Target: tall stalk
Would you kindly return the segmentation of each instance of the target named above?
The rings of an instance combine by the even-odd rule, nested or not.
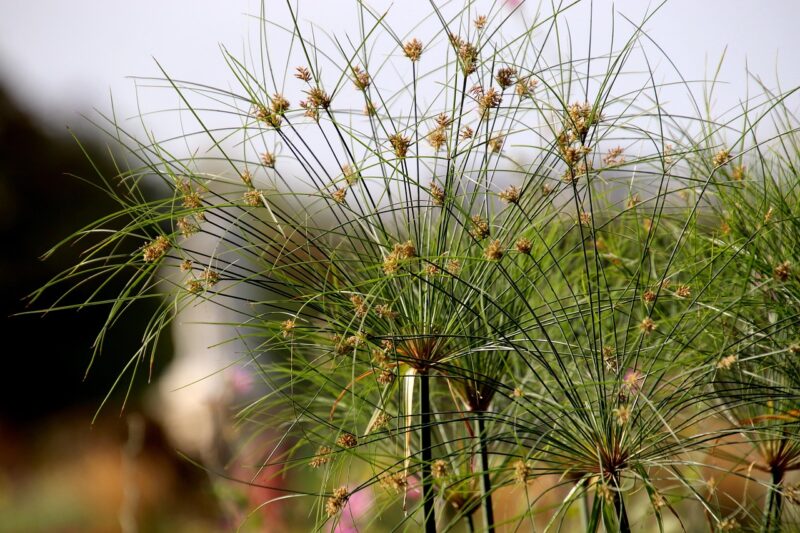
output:
[[[436,521],[434,505],[433,479],[431,474],[432,452],[431,409],[429,376],[428,371],[424,370],[419,373],[420,380],[421,428],[422,474],[423,504],[425,533],[436,533]]]
[[[478,426],[481,467],[482,474],[481,477],[481,500],[483,527],[486,532],[494,531],[494,523],[493,508],[491,492],[491,479],[489,471],[488,445],[485,428],[485,420],[484,413],[481,413],[478,418]]]
[[[762,529],[763,533],[771,533],[780,531],[780,527],[782,510],[782,488],[784,473],[783,467],[771,467],[772,481],[768,489],[767,498],[767,503],[764,509],[764,513]]]
[[[619,483],[616,483],[616,490],[614,490],[613,500],[616,514],[617,514],[619,525],[619,529],[620,533],[630,533],[630,526],[623,498],[621,493],[619,490]]]

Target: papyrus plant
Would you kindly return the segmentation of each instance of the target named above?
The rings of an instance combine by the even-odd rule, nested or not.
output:
[[[711,377],[719,358],[718,330],[740,300],[711,290],[735,269],[708,243],[709,189],[725,162],[707,153],[711,135],[699,119],[669,113],[650,65],[658,51],[638,24],[628,24],[628,38],[584,55],[570,52],[572,43],[592,44],[592,35],[567,37],[564,16],[592,6],[564,3],[536,13],[482,4],[430,4],[413,31],[398,35],[390,15],[356,2],[354,34],[308,27],[290,3],[283,19],[263,9],[258,53],[243,58],[225,51],[234,88],[224,90],[173,79],[164,71],[163,84],[177,95],[192,125],[184,140],[205,144],[190,156],[181,155],[170,140],[137,139],[111,116],[103,128],[127,150],[128,166],[108,183],[122,209],[76,234],[101,236],[82,262],[46,288],[126,277],[126,290],[115,303],[91,300],[79,305],[110,305],[110,326],[136,298],[157,298],[164,302],[125,371],[144,365],[148,348],[185,308],[201,301],[227,308],[241,319],[221,325],[249,344],[242,362],[260,373],[264,395],[240,409],[240,419],[255,432],[277,431],[260,467],[280,465],[287,476],[313,477],[319,488],[288,489],[287,498],[313,498],[313,524],[337,524],[350,498],[375,486],[379,496],[362,526],[379,528],[382,517],[394,517],[389,527],[427,530],[559,527],[629,531],[633,522],[664,529],[666,513],[693,527],[729,527],[732,523],[706,498],[701,472],[706,451],[737,430],[712,425],[720,399]],[[116,254],[119,243],[134,240],[142,246],[135,255]],[[160,182],[164,195],[145,192],[144,182]],[[279,34],[291,47],[278,51],[268,45]]]

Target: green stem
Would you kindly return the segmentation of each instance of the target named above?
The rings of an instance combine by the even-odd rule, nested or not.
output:
[[[619,485],[617,482],[617,486],[614,492],[614,505],[618,520],[620,533],[630,533],[630,526],[623,498],[621,493],[619,490]]]
[[[772,482],[768,489],[767,498],[767,504],[764,511],[764,520],[762,530],[765,533],[774,533],[780,531],[781,518],[782,512],[782,488],[784,473],[783,469],[778,467],[771,468],[772,478]]]
[[[584,488],[580,500],[580,512],[581,524],[584,530],[585,531],[589,531],[589,518],[590,514],[589,495],[589,491]]]
[[[420,371],[419,375],[421,388],[420,392],[421,414],[422,482],[425,533],[436,533],[436,522],[434,504],[433,480],[431,475],[432,455],[432,443],[431,410],[429,376],[427,371]]]
[[[494,531],[494,521],[491,491],[491,481],[489,469],[488,448],[487,436],[485,429],[485,420],[482,412],[478,418],[478,429],[480,445],[481,471],[482,469],[481,482],[481,497],[482,514],[484,530],[488,532]]]

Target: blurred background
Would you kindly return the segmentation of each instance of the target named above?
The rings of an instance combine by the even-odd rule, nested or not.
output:
[[[235,85],[220,52],[220,45],[247,56],[257,48],[261,2],[254,0],[185,0],[124,2],[39,0],[35,2],[3,0],[0,21],[0,231],[4,244],[0,262],[0,319],[4,384],[0,389],[0,531],[212,531],[233,529],[271,493],[213,479],[181,453],[214,466],[219,445],[230,425],[231,398],[250,393],[249,376],[229,366],[236,347],[216,345],[227,337],[196,325],[215,311],[199,307],[181,319],[181,334],[161,340],[150,384],[144,371],[134,382],[127,403],[124,389],[112,392],[102,410],[97,411],[138,344],[151,309],[144,304],[114,329],[101,355],[92,360],[93,339],[103,322],[105,309],[88,309],[37,316],[11,316],[26,311],[25,296],[76,261],[80,250],[71,248],[43,262],[37,259],[52,246],[86,223],[116,208],[111,200],[95,187],[98,176],[72,135],[76,135],[106,175],[114,174],[105,139],[86,119],[112,113],[134,133],[153,132],[160,138],[180,134],[182,126],[171,113],[151,113],[177,107],[176,94],[153,85],[147,78],[163,76],[159,64],[173,77],[225,88]],[[774,0],[766,5],[755,0],[671,0],[648,25],[648,35],[664,48],[686,79],[707,79],[725,56],[719,78],[727,83],[714,99],[717,110],[733,107],[748,94],[748,70],[785,87],[800,85],[800,66],[794,57],[796,42],[793,25],[800,15],[800,3],[793,0]],[[327,0],[303,0],[300,15],[325,29],[343,31],[354,24],[351,6]],[[594,42],[610,41],[613,8],[636,20],[655,5],[639,0],[594,3]],[[410,29],[420,13],[428,12],[427,1],[404,1],[402,11],[387,1],[370,2],[379,10],[390,9],[396,29]],[[588,3],[570,15],[574,43],[580,48],[589,23]],[[287,24],[284,2],[265,0],[265,18]],[[284,38],[277,32],[269,43],[279,56]],[[436,29],[430,20],[415,31],[421,36]],[[540,4],[529,0],[521,9],[536,12]],[[263,529],[264,519],[249,522],[254,530]],[[75,300],[92,288],[76,287]],[[277,514],[269,517],[273,526],[283,523]],[[500,9],[509,9],[520,2],[509,1]],[[196,147],[186,143],[184,156]]]

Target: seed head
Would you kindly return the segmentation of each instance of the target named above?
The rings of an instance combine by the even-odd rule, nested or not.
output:
[[[562,155],[565,162],[569,167],[575,167],[577,163],[579,163],[583,157],[591,152],[591,147],[583,145],[574,146],[564,145],[561,148]],[[586,172],[589,167],[584,167],[582,173],[580,170],[576,170],[576,174],[581,174]]]
[[[477,67],[476,65],[478,56],[478,49],[471,43],[463,41],[459,38],[456,38],[458,43],[457,52],[462,68],[463,72],[465,76],[474,73]]]
[[[363,298],[356,294],[350,295],[350,301],[354,307],[355,315],[360,318],[366,316],[369,311],[369,307]]]
[[[459,274],[461,270],[461,264],[459,260],[455,259],[451,259],[446,262],[446,266],[445,268],[448,273],[454,276]]]
[[[517,460],[514,464],[514,477],[517,484],[523,485],[527,484],[528,480],[532,474],[532,466],[524,460]]]
[[[343,188],[337,188],[332,194],[331,192],[331,197],[335,202],[339,204],[343,204],[346,199],[347,189]]]
[[[502,94],[493,87],[490,87],[486,92],[481,91],[478,101],[479,109],[479,114],[483,117],[485,117],[490,109],[498,108],[502,102]]]
[[[341,447],[346,448],[352,448],[357,446],[358,442],[357,437],[351,433],[345,432],[340,435],[337,439],[336,444]]]
[[[181,263],[180,265],[180,269],[183,273],[184,272],[192,270],[193,264],[192,260],[188,259],[184,259]]]
[[[784,282],[788,280],[790,276],[791,272],[790,263],[789,261],[783,261],[774,268],[773,272],[773,276],[776,281]]]
[[[649,289],[643,292],[642,299],[647,303],[651,303],[655,301],[656,297],[656,293],[652,290]]]
[[[199,231],[199,227],[195,224],[190,221],[187,217],[182,217],[177,220],[176,225],[178,229],[185,238]]]
[[[631,415],[631,408],[627,405],[621,405],[614,409],[613,413],[616,418],[617,424],[621,426],[627,424],[630,419]]]
[[[513,397],[516,398],[521,398],[525,396],[525,394],[524,390],[520,387],[515,387],[512,393]]]
[[[436,459],[431,465],[431,474],[434,479],[440,479],[446,477],[448,474],[448,466],[446,462],[441,459]]]
[[[353,78],[353,82],[356,88],[361,91],[365,91],[369,87],[371,80],[369,74],[357,65],[352,67]]]
[[[511,185],[504,190],[499,193],[499,197],[507,204],[516,204],[519,202],[521,191],[517,186]]]
[[[424,275],[430,277],[435,276],[441,273],[439,268],[435,265],[431,263],[428,264],[424,266],[423,273]]]
[[[602,353],[604,362],[608,370],[616,374],[618,371],[618,365],[617,360],[615,356],[615,351],[614,347],[609,345],[605,345],[602,349]]]
[[[388,305],[384,304],[380,304],[375,306],[375,311],[378,316],[383,319],[388,320],[394,320],[400,315],[391,309]]]
[[[207,288],[212,287],[218,283],[220,278],[220,274],[216,271],[208,267],[202,272],[201,277]]]
[[[430,194],[432,198],[434,205],[439,206],[444,205],[445,198],[445,194],[444,190],[435,183],[431,181],[430,188]]]
[[[739,524],[735,519],[731,518],[726,518],[718,523],[718,528],[720,532],[725,532],[734,531],[739,528]]]
[[[383,369],[376,378],[377,382],[382,385],[387,385],[393,382],[394,376],[394,372],[388,369]]]
[[[406,489],[408,485],[407,475],[402,470],[394,473],[386,473],[379,478],[379,483],[384,489],[393,491],[399,493]]]
[[[394,252],[398,254],[401,259],[407,259],[411,258],[416,257],[417,253],[415,247],[410,240],[403,243],[394,245]]]
[[[717,369],[724,370],[728,370],[739,360],[736,354],[730,354],[732,355],[725,356],[720,359],[716,365]]]
[[[188,209],[200,209],[202,206],[202,200],[200,194],[194,191],[190,190],[183,196],[182,202],[184,207]]]
[[[408,149],[410,145],[410,138],[403,135],[399,133],[396,133],[389,137],[389,141],[394,151],[395,155],[399,158],[405,158],[407,154]]]
[[[319,110],[318,108],[314,106],[308,101],[303,100],[299,102],[299,107],[305,110],[304,116],[318,122],[320,117]]]
[[[527,78],[529,79],[518,80],[515,86],[515,91],[517,95],[521,98],[532,98],[534,90],[538,84],[538,80],[534,78]]]
[[[489,140],[487,144],[488,149],[492,153],[501,153],[504,143],[505,135],[501,133],[495,133]]]
[[[395,244],[392,251],[385,258],[383,264],[383,269],[386,274],[393,274],[399,269],[401,261],[403,260],[412,258],[416,256],[416,249],[410,240],[405,243],[401,243]]]
[[[263,106],[257,105],[256,108],[255,117],[257,121],[264,123],[277,129],[281,127],[282,121],[281,117],[273,112],[269,109]]]
[[[576,138],[582,138],[596,121],[597,117],[593,114],[592,105],[587,102],[583,103],[574,103],[569,106],[567,112],[567,130],[572,132]]]
[[[484,28],[487,22],[487,16],[485,15],[478,15],[474,21],[474,25],[476,29],[480,30]]]
[[[359,171],[351,166],[350,164],[344,164],[342,167],[342,171],[345,181],[349,187],[357,182],[360,177]]]
[[[313,87],[306,93],[308,97],[308,105],[309,105],[315,108],[328,109],[331,103],[331,99],[324,90],[318,87]]]
[[[500,240],[496,239],[491,241],[484,251],[484,254],[487,259],[493,261],[498,261],[502,259],[504,252]]]
[[[549,196],[553,191],[553,187],[547,184],[542,184],[541,189],[542,196]]]
[[[589,226],[591,223],[592,217],[591,213],[584,211],[582,211],[579,216],[580,225],[581,224],[585,226]]]
[[[683,284],[676,289],[676,296],[680,298],[685,298],[691,296],[691,288],[689,285]]]
[[[290,107],[290,103],[283,95],[279,93],[275,93],[272,98],[271,103],[272,112],[276,115],[283,116],[287,110],[288,111]]]
[[[296,323],[294,319],[288,319],[283,321],[281,325],[281,329],[283,337],[286,338],[292,336],[295,328]]]
[[[248,188],[252,188],[252,175],[249,171],[245,169],[240,173],[240,177],[242,181]]]
[[[261,203],[261,194],[258,190],[252,189],[245,192],[243,196],[243,200],[244,204],[250,207],[258,207]]]
[[[657,324],[649,317],[645,317],[640,324],[640,328],[643,333],[647,335],[651,333],[657,328]]]
[[[169,241],[164,235],[160,235],[143,249],[143,260],[146,262],[151,263],[156,261],[166,254],[170,247]]]
[[[310,72],[307,68],[302,66],[297,66],[294,77],[307,83],[311,81],[311,76]]]
[[[193,294],[199,293],[203,291],[203,284],[200,280],[192,279],[187,282],[187,291]]]
[[[742,165],[738,165],[733,168],[731,173],[731,177],[733,180],[740,181],[744,180],[745,176],[745,172],[746,168]]]
[[[624,163],[625,159],[622,155],[623,151],[623,147],[618,146],[608,151],[606,155],[603,157],[603,161],[606,166],[610,166],[617,165]]]
[[[471,127],[464,125],[466,126],[463,126],[460,132],[460,138],[462,141],[471,139],[474,135],[474,131]]]
[[[482,218],[480,215],[474,215],[471,219],[473,227],[469,233],[477,240],[481,240],[489,236],[490,232],[488,220]]]
[[[730,151],[726,149],[722,149],[713,156],[712,162],[715,167],[719,167],[725,165],[731,161],[732,157]]]
[[[426,138],[428,142],[434,149],[434,150],[439,151],[443,145],[445,145],[447,141],[447,136],[444,128],[440,127],[436,127],[427,134]]]
[[[376,418],[372,426],[372,431],[377,431],[387,427],[391,420],[391,416],[385,412],[381,412]]]
[[[338,488],[334,491],[333,496],[329,497],[326,503],[326,512],[329,517],[332,517],[338,514],[345,506],[349,497],[348,492],[345,486],[343,486]]]
[[[328,463],[332,460],[332,448],[325,446],[320,446],[318,449],[316,454],[309,463],[309,466],[313,468],[318,468]]]
[[[504,90],[514,84],[514,79],[515,81],[517,71],[512,67],[502,67],[497,70],[495,75],[495,79],[500,87]]]
[[[516,250],[520,253],[527,255],[531,254],[532,247],[532,243],[530,239],[526,238],[521,238],[516,241],[515,246]]]
[[[403,49],[405,56],[413,62],[419,61],[421,54],[423,50],[423,44],[418,39],[414,38],[407,42],[403,45]]]
[[[629,197],[627,201],[626,206],[629,210],[633,208],[640,203],[640,197],[638,193],[635,193]]]
[[[261,160],[264,165],[269,168],[274,168],[276,160],[276,158],[274,154],[268,151],[261,154]]]

